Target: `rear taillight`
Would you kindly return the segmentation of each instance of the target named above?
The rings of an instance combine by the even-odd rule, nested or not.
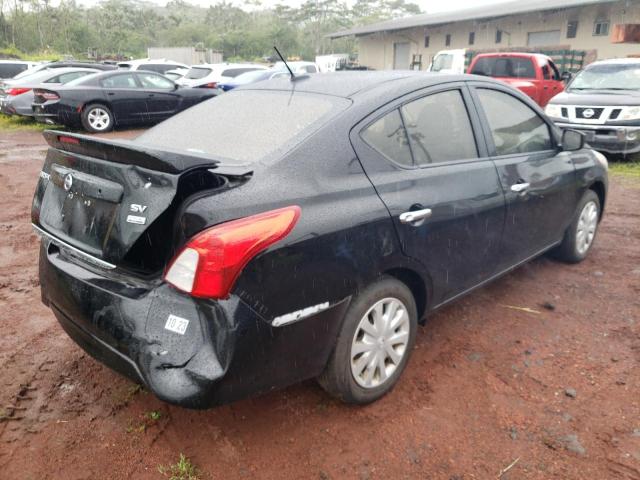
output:
[[[58,141],[60,141],[62,143],[75,144],[79,144],[80,142],[80,140],[79,139],[75,137],[65,136],[58,136]]]
[[[214,89],[217,88],[217,82],[211,82],[200,86],[200,88],[210,88]]]
[[[227,298],[239,274],[249,261],[259,253],[288,235],[295,225],[300,215],[300,206],[290,206],[283,208],[224,223],[207,229],[193,237],[171,263],[165,274],[165,280],[176,288],[197,297],[222,299]]]
[[[16,96],[30,91],[32,89],[28,88],[10,88],[6,90],[6,93],[10,96]]]
[[[45,100],[57,100],[60,98],[57,93],[50,91],[44,91],[40,90],[34,92],[35,95],[40,97],[44,99]]]

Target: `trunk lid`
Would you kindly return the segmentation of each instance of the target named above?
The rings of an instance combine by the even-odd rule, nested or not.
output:
[[[172,240],[172,231],[168,231],[177,202],[195,191],[179,193],[183,178],[191,172],[201,171],[204,179],[199,182],[187,182],[191,189],[214,189],[226,185],[231,177],[248,177],[251,172],[247,167],[235,166],[226,167],[213,158],[156,150],[130,141],[98,139],[90,136],[48,131],[44,135],[50,146],[36,190],[32,206],[32,223],[43,233],[68,251],[96,264],[112,268],[120,264],[144,233],[149,237],[154,232],[154,240],[148,239],[148,248],[153,248],[154,243],[165,243],[159,250],[164,251]]]

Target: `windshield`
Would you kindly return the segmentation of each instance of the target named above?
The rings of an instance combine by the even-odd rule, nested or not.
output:
[[[212,69],[208,68],[196,67],[192,67],[187,73],[184,77],[184,78],[189,79],[200,79],[205,77],[211,73]]]
[[[431,71],[436,72],[443,70],[447,70],[452,68],[453,60],[454,56],[450,54],[440,54],[435,57],[433,61]]]
[[[587,68],[576,75],[569,88],[571,90],[595,90],[604,89],[640,90],[640,64],[618,64],[598,65]]]
[[[243,90],[219,96],[197,105],[165,121],[138,137],[134,142],[174,150],[221,159],[225,163],[243,164],[256,162],[278,151],[286,151],[350,105],[349,101],[343,98],[286,91],[266,91]]]
[[[80,85],[84,83],[85,82],[90,81],[93,77],[105,72],[95,72],[97,73],[92,73],[75,79],[65,83],[65,86],[71,86]]]

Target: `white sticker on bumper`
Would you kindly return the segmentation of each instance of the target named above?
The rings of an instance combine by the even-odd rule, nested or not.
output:
[[[165,329],[181,335],[184,335],[187,329],[189,322],[189,320],[173,315],[169,315],[169,316],[165,324]]]

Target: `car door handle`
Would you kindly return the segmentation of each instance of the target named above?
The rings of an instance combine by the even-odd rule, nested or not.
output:
[[[402,213],[399,217],[400,222],[404,224],[409,224],[413,225],[418,226],[417,223],[432,216],[432,209],[423,209],[421,210],[410,211]]]
[[[513,184],[510,188],[512,192],[520,193],[524,192],[529,189],[530,185],[530,183],[516,183],[518,184]]]
[[[153,97],[156,95],[152,93],[150,93],[149,95],[148,93],[148,97]]]
[[[109,92],[107,93],[110,97],[111,96],[115,95],[115,92]]]

